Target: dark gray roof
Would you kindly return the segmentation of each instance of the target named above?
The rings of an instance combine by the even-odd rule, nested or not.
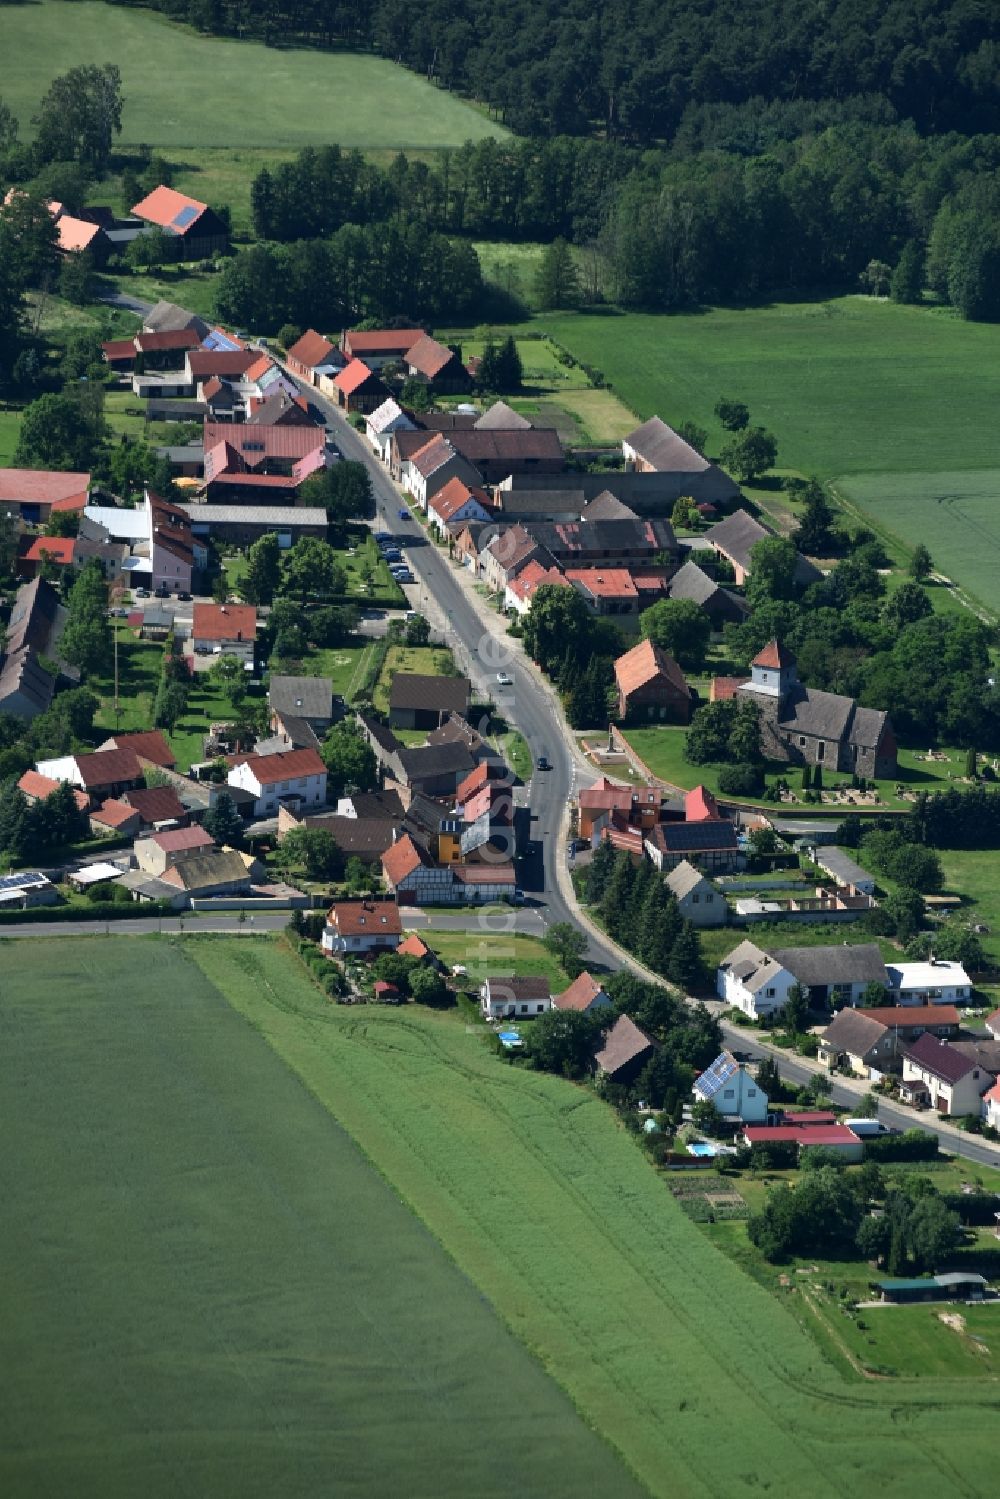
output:
[[[695,562],[688,560],[670,580],[668,586],[670,599],[688,599],[700,605],[707,603],[719,591],[719,585],[712,579]]]
[[[510,430],[531,428],[533,424],[525,417],[514,410],[503,401],[497,401],[472,423],[477,430],[503,429]]]
[[[12,700],[16,695],[24,698],[34,713],[44,712],[50,705],[55,690],[55,678],[42,668],[27,648],[4,657],[0,678],[0,708],[4,711],[14,711]]]
[[[869,1017],[864,1010],[845,1008],[838,1013],[824,1032],[822,1038],[824,1044],[838,1051],[862,1057],[887,1034],[888,1028],[883,1024]]]
[[[389,727],[383,723],[372,714],[359,711],[356,716],[358,722],[374,746],[387,755],[393,754],[401,748],[400,742]]]
[[[6,634],[6,648],[9,653],[15,653],[25,646],[36,652],[50,653],[53,642],[51,637],[62,628],[66,612],[61,605],[57,590],[45,579],[37,577],[19,587],[12,606]]]
[[[143,317],[143,327],[145,331],[156,332],[165,332],[193,328],[202,339],[210,331],[208,323],[201,317],[169,301],[160,300]]]
[[[373,792],[353,792],[349,799],[357,817],[373,819],[385,817],[400,820],[403,816],[404,810],[401,798],[396,791],[382,790]]]
[[[978,1064],[975,1058],[970,1058],[955,1045],[926,1032],[904,1050],[902,1055],[948,1083],[955,1083],[970,1073]]]
[[[207,411],[206,403],[194,400],[149,399],[146,406],[146,416],[149,421],[162,421],[166,422],[194,420],[202,420]]]
[[[557,558],[573,558],[575,554],[600,552],[610,557],[622,553],[674,551],[676,543],[672,527],[666,519],[600,520],[591,523],[585,522],[528,523],[525,528],[536,542]]]
[[[632,509],[609,490],[606,489],[583,507],[580,513],[580,519],[589,523],[600,520],[625,519],[638,519],[637,512]]]
[[[709,851],[722,851],[735,850],[738,846],[735,825],[728,821],[713,820],[700,822],[659,823],[649,837],[667,852],[698,853]]]
[[[640,425],[623,440],[638,456],[651,465],[658,471],[679,471],[689,473],[699,473],[710,467],[709,461],[656,415]]]
[[[857,707],[853,699],[847,696],[809,688],[797,684],[782,702],[779,726],[790,733],[797,733],[872,748],[876,747],[885,728],[888,716],[884,711]]]
[[[440,803],[418,791],[412,797],[403,819],[406,830],[416,839],[424,839],[438,834],[442,821],[448,817],[448,810]]]
[[[713,526],[704,534],[704,538],[709,544],[723,552],[745,570],[750,570],[752,549],[759,541],[773,537],[776,533],[763,525],[745,510],[738,509]],[[821,571],[799,553],[796,569],[796,581],[803,585],[817,581],[822,577]]]
[[[390,694],[390,710],[416,710],[464,713],[468,710],[471,686],[469,679],[463,676],[440,676],[412,673],[398,672],[393,676]]]
[[[406,782],[412,782],[439,775],[454,773],[456,777],[465,775],[474,768],[475,762],[465,747],[459,743],[438,744],[398,750],[396,757]]]
[[[695,473],[676,470],[667,472],[605,471],[589,473],[565,472],[558,474],[531,473],[514,475],[501,491],[501,499],[510,494],[516,495],[539,489],[558,491],[571,490],[583,495],[583,505],[607,489],[641,514],[668,514],[677,498],[687,496],[698,502],[729,503],[739,497],[739,488],[730,477],[714,465],[709,465],[703,472]]]
[[[307,718],[330,718],[332,714],[332,686],[330,680],[317,676],[277,675],[271,677],[268,692],[270,707],[277,712]]]
[[[769,950],[771,956],[786,969],[805,987],[824,986],[841,983],[857,983],[878,982],[889,988],[889,977],[877,943],[843,944]]]
[[[308,814],[301,820],[307,828],[324,830],[330,833],[340,850],[348,857],[353,855],[375,857],[380,855],[392,844],[394,827],[398,825],[398,819],[387,817],[376,818],[343,816],[335,813]]]

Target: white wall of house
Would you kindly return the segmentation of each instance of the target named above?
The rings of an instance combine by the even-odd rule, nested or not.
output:
[[[399,935],[376,931],[364,934],[341,936],[333,926],[326,924],[320,944],[322,949],[329,954],[356,953],[363,953],[381,950],[393,951],[401,940]]]
[[[993,1084],[993,1075],[980,1068],[975,1068],[953,1084],[939,1078],[927,1068],[904,1055],[903,1062],[903,1082],[922,1081],[928,1089],[931,1099],[931,1105],[937,1112],[951,1116],[962,1116],[968,1114],[980,1114],[982,1110],[982,1096]]]
[[[248,764],[245,762],[232,768],[227,777],[227,783],[253,794],[255,798],[254,815],[260,817],[277,815],[280,799],[298,797],[309,807],[325,805],[327,773],[292,777],[262,785]]]
[[[717,1089],[710,1100],[717,1114],[727,1116],[737,1116],[746,1124],[767,1123],[768,1097],[758,1086],[755,1080],[747,1071],[745,1066],[741,1065],[736,1073]]]
[[[724,896],[707,879],[689,891],[677,902],[681,915],[695,926],[702,927],[725,925],[728,919],[728,906]]]
[[[720,968],[717,973],[717,993],[728,1005],[741,1010],[752,1018],[774,1013],[783,1007],[787,999],[789,991],[796,981],[792,974],[782,969],[763,987],[753,992],[742,981],[727,970]]]
[[[939,960],[932,962],[922,962],[891,964],[888,969],[891,986],[891,998],[894,1003],[913,1006],[928,1004],[968,1004],[972,997],[972,984],[962,965],[958,962]]]
[[[1000,1097],[988,1097],[984,1100],[985,1108],[985,1119],[988,1126],[999,1131],[1000,1131]]]
[[[204,639],[194,636],[193,645],[196,652],[200,654],[204,652],[218,654],[234,655],[244,663],[253,663],[255,651],[255,640],[230,640]]]
[[[544,1013],[552,1008],[551,998],[542,999],[520,1000],[512,998],[502,986],[493,992],[487,983],[480,988],[480,1008],[485,1019],[495,1019],[531,1018]]]

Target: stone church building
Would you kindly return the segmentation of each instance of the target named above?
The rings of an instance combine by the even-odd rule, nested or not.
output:
[[[807,688],[798,679],[795,655],[774,639],[751,661],[751,679],[737,688],[738,695],[748,697],[760,710],[762,752],[766,758],[820,766],[870,779],[893,778],[897,772],[897,745],[887,712],[859,706],[851,697]]]

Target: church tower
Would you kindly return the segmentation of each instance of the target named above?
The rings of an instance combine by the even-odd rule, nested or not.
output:
[[[751,681],[743,688],[755,696],[775,699],[779,704],[798,683],[796,657],[774,638],[751,662]]]

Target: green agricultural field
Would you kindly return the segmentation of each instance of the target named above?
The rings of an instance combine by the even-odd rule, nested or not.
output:
[[[994,1489],[995,1388],[992,1382],[937,1379],[867,1381],[835,1366],[789,1308],[715,1247],[683,1213],[641,1151],[597,1097],[560,1079],[503,1064],[456,1012],[336,1008],[272,943],[234,940],[193,942],[189,950],[207,977],[300,1076],[313,1097],[347,1129],[374,1165],[569,1394],[586,1421],[609,1439],[655,1496],[731,1495],[757,1489],[818,1499],[895,1499],[911,1492],[914,1441],[928,1485],[950,1495],[987,1495]],[[595,1474],[587,1487],[597,1494],[624,1492]],[[520,1425],[514,1423],[509,1450],[520,1453]],[[299,1141],[298,1160],[318,1161]],[[267,1096],[241,1086],[240,1098]]]
[[[954,579],[992,611],[1000,610],[1000,468],[987,468],[916,474],[857,473],[844,475],[836,487],[874,519],[878,526],[910,548],[919,540],[929,547],[937,569]]]
[[[5,1210],[0,1252],[0,1353],[13,1378],[0,1411],[0,1489],[7,1499],[72,1494],[89,1499],[173,1499],[182,1493],[249,1499],[304,1499],[328,1492],[370,1499],[396,1494],[433,1499],[598,1494],[637,1499],[642,1491],[337,1122],[315,1093],[221,994],[179,943],[133,936],[54,941],[0,946],[0,982],[5,1040],[0,1059],[0,1128],[17,1149],[5,1151],[0,1173]],[[290,962],[251,939],[218,954],[236,989],[277,1000],[271,981],[306,1005],[317,993]]]
[[[213,147],[299,148],[336,142],[346,147],[444,147],[505,132],[473,108],[391,62],[361,54],[285,49],[200,35],[147,11],[110,7],[92,0],[44,0],[39,6],[5,7],[0,15],[0,43],[5,61],[4,98],[21,123],[21,137],[31,139],[31,117],[52,78],[75,65],[113,60],[121,70],[126,99],[121,145],[147,144],[159,150],[199,147],[204,140]]]

